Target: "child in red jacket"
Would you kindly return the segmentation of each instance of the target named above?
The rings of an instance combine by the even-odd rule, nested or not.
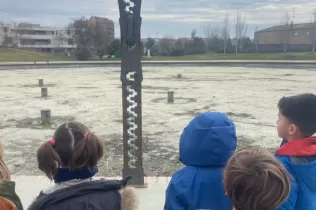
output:
[[[277,122],[277,131],[280,138],[285,139],[280,147],[276,152],[276,156],[285,166],[292,176],[292,183],[291,192],[289,198],[278,210],[316,210],[316,180],[315,176],[316,172],[316,137],[312,137],[316,132],[316,95],[312,94],[301,94],[296,96],[284,97],[278,102],[279,112],[279,118]]]

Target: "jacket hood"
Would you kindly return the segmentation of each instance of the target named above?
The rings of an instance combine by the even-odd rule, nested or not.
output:
[[[180,138],[180,161],[187,166],[224,166],[233,153],[235,152],[237,144],[236,129],[234,124],[225,114],[217,112],[207,112],[198,115],[190,122],[184,130]]]
[[[284,139],[280,148],[275,152],[279,156],[285,156],[289,157],[292,161],[285,160],[293,173],[299,182],[303,182],[310,191],[316,193],[316,175],[315,177],[316,171],[316,137],[309,137],[307,138],[288,142]]]
[[[49,206],[53,206],[58,203],[63,201],[69,199],[76,197],[86,197],[90,194],[94,192],[102,192],[115,191],[119,192],[124,186],[124,183],[121,181],[109,181],[101,179],[102,180],[93,181],[80,184],[65,188],[54,192],[49,194],[43,194],[41,193],[34,203],[32,203],[28,210],[39,210],[47,208]]]
[[[316,193],[316,175],[315,177],[316,171],[316,159],[315,161],[308,163],[302,164],[298,164],[290,162],[288,164],[290,168],[290,169],[294,174],[297,179],[299,179],[299,181],[304,183],[307,188],[309,188],[311,192]]]

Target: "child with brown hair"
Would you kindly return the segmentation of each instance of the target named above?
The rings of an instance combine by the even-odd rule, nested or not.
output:
[[[3,210],[23,210],[23,207],[20,200],[15,191],[15,182],[11,181],[11,178],[10,173],[4,161],[4,150],[2,145],[0,141],[0,209]]]
[[[246,147],[236,152],[229,160],[224,171],[224,189],[227,195],[231,199],[234,209],[235,210],[274,210],[280,206],[288,197],[290,190],[290,180],[288,172],[282,164],[267,150],[259,147]]]
[[[59,126],[55,132],[53,138],[41,145],[37,153],[37,157],[39,169],[44,172],[49,179],[54,180],[55,185],[47,189],[42,191],[33,204],[28,208],[31,210],[43,210],[47,209],[54,210],[64,209],[75,210],[98,209],[111,210],[117,210],[124,209],[133,210],[137,209],[137,197],[134,188],[125,188],[127,180],[117,181],[107,181],[103,179],[97,180],[94,177],[98,171],[97,163],[103,158],[104,148],[103,142],[98,136],[91,132],[89,128],[83,124],[78,122],[69,122]]]

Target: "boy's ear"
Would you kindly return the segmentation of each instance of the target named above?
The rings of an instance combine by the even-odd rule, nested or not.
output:
[[[298,127],[294,124],[290,124],[289,129],[288,127],[288,131],[290,135],[294,135],[298,130]]]

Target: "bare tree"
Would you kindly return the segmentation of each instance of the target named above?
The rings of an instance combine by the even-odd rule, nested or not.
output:
[[[211,33],[211,37],[212,39],[217,38],[221,37],[220,36],[221,29],[218,27],[212,27]]]
[[[196,38],[196,36],[197,32],[194,28],[191,33],[191,37],[192,39]]]
[[[170,55],[171,51],[172,52],[174,40],[172,37],[165,37],[161,39],[160,39],[158,43],[158,50],[160,55],[166,56]]]
[[[235,28],[236,50],[236,54],[238,54],[238,50],[242,44],[242,40],[246,35],[248,27],[246,23],[246,19],[245,19],[240,11],[237,11],[236,18],[234,22],[235,24]]]
[[[224,46],[224,54],[226,54],[227,43],[230,36],[229,18],[229,17],[228,13],[226,13],[224,21],[223,27],[221,31],[221,35],[223,40]]]
[[[212,23],[210,22],[202,26],[202,30],[204,34],[204,38],[205,37],[208,49],[210,50],[211,42],[212,38],[211,34],[212,36]]]
[[[221,29],[219,27],[211,25],[213,24],[211,23],[206,23],[202,28],[202,29],[204,33],[205,38],[205,42],[207,45],[207,49],[210,50],[213,48],[215,43],[213,42],[218,42],[218,41],[220,38],[221,33]]]
[[[315,52],[316,44],[316,10],[315,8],[313,14],[312,19],[313,17],[312,21],[313,25],[312,23],[312,35],[311,33],[312,37],[312,42],[313,48],[312,46],[312,51]]]
[[[254,42],[256,46],[256,52],[258,52],[258,34],[255,33],[258,31],[258,27],[257,25],[255,29]]]
[[[174,50],[183,50],[184,48],[184,44],[185,40],[179,38],[179,39],[176,40],[173,47]]]
[[[13,47],[23,46],[25,43],[25,39],[23,39],[23,35],[27,34],[28,29],[30,28],[30,24],[28,23],[23,22],[19,23],[15,22],[12,22],[11,25],[11,36],[13,39]]]
[[[244,20],[244,23],[242,32],[242,36],[240,40],[240,47],[243,48],[244,46],[244,40],[246,39],[248,30],[248,24],[246,24],[246,20]]]
[[[206,23],[206,24],[202,26],[202,30],[204,34],[205,38],[211,37],[212,23],[210,22],[208,23]]]
[[[101,46],[106,43],[100,41],[99,38],[108,35],[102,30],[97,30],[96,25],[92,23],[94,22],[87,19],[85,17],[81,17],[81,18],[76,19],[68,25],[68,28],[67,28],[69,35],[73,36],[74,42],[76,43],[77,47],[92,48],[100,46],[101,48]]]
[[[287,10],[284,15],[280,25],[281,27],[281,39],[283,43],[284,48],[284,52],[287,52],[287,50],[289,42],[291,30],[292,27],[290,14]]]
[[[27,26],[25,23],[20,23],[12,22],[10,23],[0,23],[0,26],[3,38],[1,45],[4,47],[12,47],[14,48],[23,45],[22,41],[21,43],[22,37],[22,35],[25,34]]]
[[[0,46],[3,47],[7,47],[7,39],[6,41],[7,36],[5,35],[7,35],[6,30],[7,32],[6,24],[4,22],[0,22]]]

